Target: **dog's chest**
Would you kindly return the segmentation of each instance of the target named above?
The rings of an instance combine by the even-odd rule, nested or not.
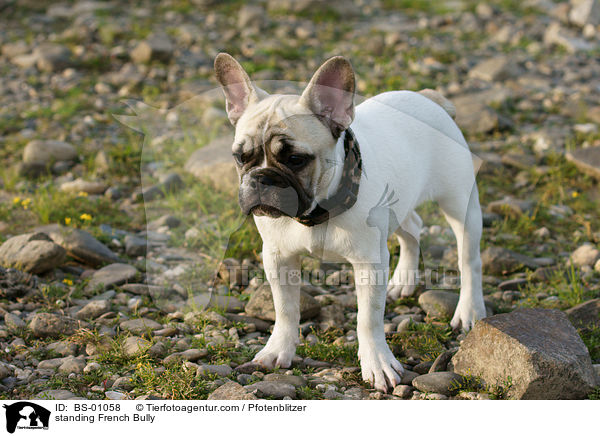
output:
[[[255,217],[255,222],[264,242],[272,246],[276,246],[283,252],[291,254],[306,254],[318,257],[328,261],[342,261],[346,259],[351,244],[347,232],[337,226],[327,223],[311,227],[302,225],[291,219],[283,218],[275,220],[265,217]]]

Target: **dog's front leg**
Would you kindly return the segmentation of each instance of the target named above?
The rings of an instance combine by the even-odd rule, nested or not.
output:
[[[271,287],[275,310],[276,319],[272,334],[264,348],[255,356],[254,361],[268,368],[278,367],[285,368],[290,367],[298,342],[300,314],[299,300],[301,279],[300,272],[300,263],[299,256],[284,256],[276,249],[265,247],[263,249],[263,261],[266,274]]]
[[[402,366],[393,355],[386,341],[383,324],[386,298],[386,287],[389,270],[388,264],[389,254],[386,254],[384,262],[378,263],[353,262],[358,303],[357,332],[359,343],[358,355],[360,360],[363,380],[372,384],[376,389],[384,392],[400,383],[403,370]]]

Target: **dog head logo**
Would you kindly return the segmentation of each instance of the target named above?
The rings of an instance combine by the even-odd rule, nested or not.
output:
[[[4,405],[6,417],[6,428],[9,433],[14,433],[17,428],[22,429],[48,429],[50,416],[50,411],[41,406],[31,402],[22,401],[8,405]]]

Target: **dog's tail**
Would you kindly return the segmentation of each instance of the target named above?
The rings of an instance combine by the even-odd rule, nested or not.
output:
[[[420,94],[436,103],[440,106],[454,119],[456,115],[456,109],[453,103],[447,99],[440,93],[432,89],[424,89],[418,92]]]

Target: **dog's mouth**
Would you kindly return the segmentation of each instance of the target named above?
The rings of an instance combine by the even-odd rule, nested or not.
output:
[[[297,181],[288,175],[272,168],[260,168],[246,174],[242,177],[239,192],[239,203],[243,213],[247,215],[252,214],[256,216],[266,216],[274,218],[278,218],[283,216],[294,217],[301,215],[310,205],[310,200]]]
[[[256,216],[267,216],[273,218],[278,218],[282,216],[287,215],[286,213],[273,206],[262,204],[250,208],[250,212]]]

